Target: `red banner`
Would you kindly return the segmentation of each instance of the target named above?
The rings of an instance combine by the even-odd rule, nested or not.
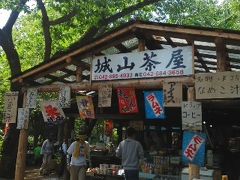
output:
[[[119,105],[119,109],[120,113],[126,114],[131,113],[138,113],[138,109],[136,97],[134,88],[117,88],[117,92]]]

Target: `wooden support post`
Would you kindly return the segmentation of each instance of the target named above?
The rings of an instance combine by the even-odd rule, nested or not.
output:
[[[200,176],[200,167],[194,164],[189,164],[189,180],[192,180],[194,178],[198,178],[199,180]],[[195,94],[194,87],[189,87],[188,90],[188,94],[187,92],[188,97],[188,101],[194,101],[195,99]]]
[[[216,38],[215,41],[216,48],[217,64],[217,71],[221,72],[226,71],[227,71],[231,70],[230,66],[230,62],[228,57],[227,55],[227,51],[224,39],[220,38]]]
[[[139,53],[140,51],[144,51],[145,49],[145,40],[141,39],[139,39],[138,49]]]
[[[82,81],[82,68],[81,67],[77,67],[76,72],[76,82],[78,83]]]
[[[15,180],[24,180],[25,171],[26,161],[27,144],[28,140],[28,130],[26,129],[21,129],[20,132],[19,137],[18,150],[16,163],[15,176]],[[25,107],[26,101],[26,93],[24,93],[23,100],[23,107]],[[28,127],[28,126],[29,125],[25,126]]]
[[[19,141],[18,150],[16,164],[15,176],[15,180],[24,180],[26,161],[27,144],[28,136],[28,130],[24,129],[22,129],[20,130]]]

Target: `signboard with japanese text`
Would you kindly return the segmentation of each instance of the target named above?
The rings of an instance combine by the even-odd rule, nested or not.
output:
[[[203,99],[232,98],[240,98],[240,72],[233,72],[227,71],[227,72],[207,73],[196,74],[195,77],[195,81],[196,99]]]
[[[137,100],[136,97],[135,90],[134,88],[117,88],[117,92],[119,108],[119,112],[125,114],[132,113],[136,113],[140,112],[138,110]]]
[[[202,130],[202,113],[201,102],[191,101],[183,101],[182,104],[182,109],[181,107],[182,113],[182,130]]]
[[[59,95],[59,104],[61,108],[70,108],[71,104],[71,88],[68,86],[63,86],[60,88]]]
[[[181,107],[182,97],[182,83],[176,82],[163,82],[164,99],[164,106],[167,107]]]
[[[111,107],[112,90],[112,85],[100,85],[98,88],[98,107]]]
[[[206,138],[206,134],[202,133],[190,132],[184,132],[183,135],[182,154],[182,159],[184,164],[186,165],[190,163],[197,165],[201,167],[204,166],[205,158],[205,154]]]
[[[37,97],[38,91],[37,93],[37,88],[29,88],[28,90],[27,88],[26,103],[25,107],[30,108],[36,108],[37,104]]]
[[[16,92],[9,92],[5,93],[4,100],[4,104],[3,119],[3,123],[16,123],[17,113],[18,99],[18,95],[19,93],[15,91]]]
[[[44,120],[46,122],[50,124],[59,124],[63,122],[65,118],[65,115],[62,109],[60,108],[59,103],[58,101],[43,101],[41,104],[41,108]]]
[[[161,50],[152,50],[139,52],[116,54],[112,55],[95,57],[92,62],[92,80],[95,81],[112,80],[123,79],[146,78],[161,77],[174,76],[193,75],[193,65],[192,46],[187,46],[185,47],[168,48]]]
[[[92,96],[78,96],[76,97],[77,101],[78,109],[79,110],[80,118],[85,120],[86,119],[94,119],[95,117],[94,107],[93,105]]]
[[[18,112],[17,125],[17,129],[28,129],[29,115],[29,108],[18,108]]]
[[[147,119],[165,119],[165,115],[164,108],[163,103],[164,105],[164,98],[163,91],[144,91],[145,109],[145,115]]]

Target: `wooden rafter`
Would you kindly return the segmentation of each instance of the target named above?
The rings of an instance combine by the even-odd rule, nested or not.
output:
[[[136,37],[139,39],[144,39],[145,43],[145,45],[149,50],[162,49],[163,49],[163,48],[160,43],[161,42],[153,38],[153,35],[149,34],[146,34],[142,31],[135,31]]]
[[[60,77],[57,77],[49,74],[44,77],[51,79],[53,81],[57,81],[65,83],[69,83],[72,81],[68,81]]]
[[[172,40],[170,37],[164,36],[164,37],[167,41],[170,46],[171,44],[171,47],[177,47],[177,46]]]
[[[121,43],[114,46],[114,47],[118,49],[121,53],[125,53],[130,52],[132,51],[127,48]]]
[[[60,70],[62,71],[69,75],[75,75],[75,72],[66,68],[64,68]]]

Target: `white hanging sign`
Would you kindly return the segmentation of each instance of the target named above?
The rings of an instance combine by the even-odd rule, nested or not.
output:
[[[183,101],[182,104],[182,130],[202,130],[202,113],[201,102],[191,101]]]
[[[28,129],[29,115],[29,109],[27,108],[18,108],[18,116],[17,125],[17,129]]]
[[[60,88],[59,97],[59,104],[61,108],[70,108],[71,104],[71,88],[68,86],[63,86]]]
[[[164,99],[164,106],[167,107],[181,107],[182,97],[182,83],[178,82],[165,82],[163,83]]]
[[[98,92],[98,107],[111,107],[112,90],[112,86],[110,85],[101,85],[100,87],[99,85]]]
[[[8,92],[5,94],[4,101],[4,110],[3,115],[4,113],[3,122],[4,123],[16,123],[17,114],[17,110],[18,94],[20,93],[16,92]]]
[[[227,72],[208,73],[204,73],[196,74],[195,77],[195,81],[196,99],[205,99],[234,98],[240,98],[240,72],[232,72],[227,71]]]
[[[24,107],[32,108],[36,108],[37,100],[37,89],[35,88],[29,88],[27,91],[26,102],[26,106]]]

